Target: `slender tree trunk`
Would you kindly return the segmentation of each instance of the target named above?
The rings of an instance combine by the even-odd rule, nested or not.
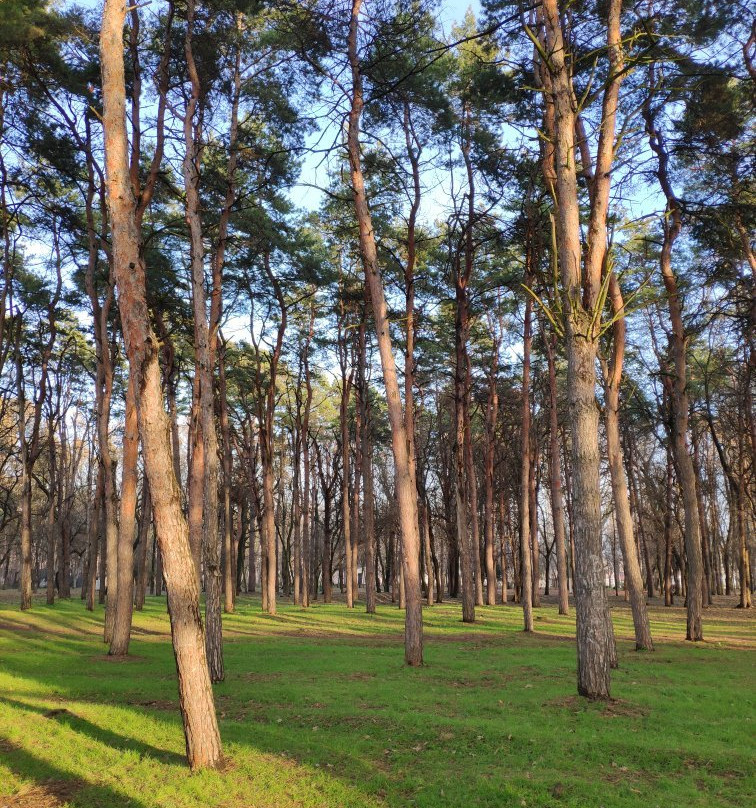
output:
[[[137,570],[135,602],[135,608],[140,611],[143,609],[146,594],[147,582],[146,567],[147,551],[152,521],[152,507],[148,481],[145,474],[142,481],[142,500],[139,525],[139,536]]]
[[[674,596],[672,584],[672,565],[673,555],[672,536],[673,506],[673,473],[672,468],[673,464],[671,448],[668,444],[667,449],[666,474],[666,489],[664,523],[665,556],[664,571],[664,586],[665,606],[672,606],[674,602]]]
[[[113,633],[109,651],[110,656],[125,656],[128,652],[132,619],[134,584],[133,546],[136,521],[137,479],[138,473],[137,467],[139,443],[137,410],[133,381],[130,377],[127,389],[125,423],[123,442],[123,457],[121,491],[121,506],[117,554],[117,572],[118,578]]]
[[[465,434],[466,425],[465,412],[467,365],[466,347],[467,337],[467,295],[464,275],[457,260],[455,276],[455,294],[456,298],[455,319],[455,366],[454,389],[455,442],[454,455],[454,486],[456,513],[457,543],[461,569],[462,622],[475,622],[476,589],[474,577],[475,565],[473,555],[476,550],[471,546],[470,529],[470,501],[466,481]]]
[[[103,466],[103,499],[104,507],[100,517],[104,519],[104,531],[105,551],[103,556],[105,561],[105,575],[101,576],[100,595],[106,594],[106,605],[104,631],[104,643],[110,643],[113,635],[117,597],[118,530],[116,517],[117,503],[117,496],[115,488],[115,464],[110,450],[109,427],[113,382],[113,362],[108,361],[104,369],[105,373],[102,411],[98,420],[100,453]]]
[[[201,86],[193,51],[194,15],[195,11],[194,0],[189,0],[184,48],[191,88],[184,116],[184,132],[185,152],[182,164],[186,199],[185,216],[190,236],[192,299],[193,304],[196,381],[199,386],[198,407],[204,457],[202,524],[202,546],[205,571],[205,632],[206,654],[212,683],[222,681],[224,677],[222,642],[221,601],[221,581],[218,527],[219,514],[218,501],[219,467],[217,431],[215,426],[213,377],[214,369],[214,352],[211,348],[211,331],[208,319],[205,289],[205,253],[201,216],[199,183],[202,146],[200,141],[203,111],[200,107]]]
[[[544,334],[548,366],[549,388],[549,463],[551,506],[557,561],[558,589],[558,614],[566,615],[569,611],[566,547],[566,539],[564,519],[564,505],[562,487],[559,442],[556,367],[555,359],[556,349],[556,335],[552,333],[548,336]]]
[[[140,239],[136,221],[136,202],[129,179],[128,150],[125,109],[125,76],[123,52],[123,30],[126,7],[120,0],[106,0],[103,13],[100,41],[103,84],[105,150],[108,200],[112,225],[113,264],[126,349],[135,391],[140,434],[144,450],[145,466],[153,498],[156,533],[165,567],[174,652],[177,666],[180,702],[189,764],[192,769],[217,766],[223,758],[205,652],[198,591],[186,524],[181,508],[180,494],[172,463],[169,422],[163,407],[157,340],[151,328],[147,309],[145,268],[139,247]]]
[[[502,604],[506,605],[508,601],[507,570],[508,565],[507,561],[506,542],[506,534],[512,532],[508,530],[509,519],[507,513],[506,496],[503,491],[499,497],[499,525],[500,559],[502,590]]]
[[[660,255],[660,267],[668,302],[668,307],[671,325],[670,346],[673,366],[671,384],[672,433],[671,437],[676,473],[682,496],[684,520],[684,538],[687,561],[687,621],[686,640],[703,641],[702,616],[703,603],[702,592],[702,554],[694,469],[688,442],[689,403],[687,389],[687,341],[682,314],[682,302],[672,264],[673,246],[682,229],[682,214],[679,203],[672,190],[668,172],[669,159],[662,131],[656,127],[655,113],[650,96],[642,108],[650,147],[657,157],[657,177],[667,202],[662,249]],[[656,83],[653,64],[649,69],[649,87],[654,88]]]
[[[360,244],[366,283],[373,312],[385,387],[389,419],[391,427],[396,486],[402,542],[402,565],[406,598],[405,633],[405,662],[409,665],[421,665],[423,642],[422,609],[419,563],[419,537],[417,507],[417,489],[408,452],[408,442],[389,328],[388,311],[379,265],[373,227],[365,190],[361,161],[359,129],[363,106],[362,81],[358,52],[359,17],[362,0],[352,0],[348,40],[348,56],[352,72],[352,103],[349,116],[348,137],[348,150],[355,210],[360,236]]]
[[[301,465],[301,399],[297,391],[295,395],[297,399],[294,434],[292,439],[293,445],[293,476],[292,499],[293,539],[293,599],[295,604],[301,604],[302,566],[301,519],[301,485],[300,481]],[[297,380],[297,386],[301,384],[301,374]]]
[[[102,498],[102,467],[98,457],[97,466],[97,475],[93,497],[93,502],[90,513],[88,532],[88,555],[87,580],[86,607],[88,611],[93,611],[96,597],[96,584],[98,572],[98,552],[100,532],[100,517]]]
[[[633,530],[629,491],[625,475],[619,425],[619,398],[625,347],[625,332],[624,303],[617,278],[612,271],[610,276],[608,292],[614,317],[611,367],[604,363],[605,419],[607,451],[617,530],[619,537],[625,573],[625,590],[630,599],[635,635],[636,650],[653,650],[653,646],[640,567]]]
[[[228,409],[225,361],[225,349],[219,334],[218,343],[221,349],[218,353],[219,376],[218,393],[220,408],[220,422],[222,438],[223,465],[223,523],[224,527],[223,540],[223,578],[224,612],[233,614],[234,608],[235,590],[233,532],[233,516],[231,503],[232,471],[232,457],[231,436]]]
[[[303,516],[302,549],[303,562],[302,566],[303,576],[302,605],[306,607],[310,606],[312,555],[312,542],[313,530],[311,488],[311,479],[313,483],[315,475],[311,474],[311,458],[309,434],[313,392],[310,369],[309,356],[311,341],[314,335],[315,315],[315,306],[311,304],[308,331],[303,350],[304,379],[306,391],[302,423],[303,487],[303,499],[302,508]],[[316,586],[313,593],[317,594]]]
[[[344,536],[346,604],[347,608],[354,608],[354,598],[352,570],[351,513],[350,498],[350,443],[348,413],[348,408],[353,375],[353,369],[347,375],[348,352],[342,326],[344,315],[342,302],[342,310],[339,325],[339,347],[341,374],[340,421],[341,439],[340,443],[342,464],[342,528]]]
[[[709,547],[708,527],[704,502],[703,485],[699,454],[699,442],[694,439],[693,452],[693,463],[696,482],[697,509],[701,536],[703,568],[704,567],[702,596],[704,608],[712,604],[711,581],[711,565]]]
[[[484,529],[486,576],[487,589],[486,598],[488,606],[496,605],[497,592],[495,556],[495,522],[494,489],[494,464],[499,401],[498,396],[497,377],[500,345],[501,339],[497,333],[494,340],[491,366],[488,375],[488,399],[486,409],[486,441],[484,463],[485,522]],[[506,587],[504,587],[504,602],[506,602]]]
[[[375,614],[376,606],[376,585],[375,581],[376,551],[375,516],[372,451],[370,405],[367,384],[364,384],[362,398],[363,407],[362,456],[363,486],[363,513],[365,544],[365,578],[366,610],[367,614]]]
[[[363,312],[356,334],[356,349],[352,349],[357,355],[357,376],[355,386],[355,403],[354,420],[355,440],[354,463],[351,510],[351,545],[352,553],[350,561],[350,565],[352,572],[352,585],[353,597],[356,602],[359,598],[358,556],[359,548],[359,539],[362,533],[361,523],[360,497],[363,469],[362,437],[364,381],[360,376],[361,363],[364,362],[365,336],[365,313]]]
[[[521,399],[521,438],[520,495],[520,595],[523,610],[524,632],[534,631],[532,608],[533,581],[531,547],[530,481],[531,475],[530,467],[531,459],[530,441],[531,421],[530,390],[530,356],[532,341],[531,327],[532,313],[532,301],[529,295],[525,303],[523,342],[523,369]],[[529,274],[525,284],[530,283]]]
[[[531,433],[531,447],[532,455],[529,468],[528,488],[530,523],[530,548],[532,556],[531,574],[532,582],[532,605],[537,608],[541,606],[540,591],[540,558],[538,520],[538,506],[539,448],[535,436]]]
[[[53,605],[55,600],[55,561],[57,543],[55,510],[56,500],[56,488],[62,484],[62,480],[56,473],[56,452],[53,419],[49,418],[47,422],[50,472],[48,501],[47,524],[46,593],[46,601],[48,605]]]
[[[205,465],[205,450],[200,415],[200,382],[201,374],[198,362],[195,360],[191,411],[189,427],[189,436],[190,452],[188,466],[188,525],[190,545],[195,566],[195,575],[198,587],[201,592],[202,552]]]

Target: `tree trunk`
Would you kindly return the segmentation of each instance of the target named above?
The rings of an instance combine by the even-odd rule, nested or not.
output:
[[[537,608],[541,606],[540,591],[540,559],[538,521],[538,493],[539,449],[535,435],[531,435],[531,447],[532,455],[529,468],[528,488],[530,523],[530,549],[532,556],[531,572],[532,586],[532,605]]]
[[[190,236],[191,282],[194,320],[195,381],[198,385],[198,409],[204,457],[202,524],[202,546],[205,571],[205,633],[206,655],[212,683],[222,681],[224,677],[222,645],[221,601],[221,583],[218,526],[218,495],[219,473],[218,442],[214,414],[214,399],[213,378],[215,353],[211,346],[211,329],[208,320],[205,286],[205,254],[201,216],[199,184],[202,145],[200,141],[202,111],[198,109],[201,87],[193,52],[194,0],[189,0],[184,48],[191,88],[184,116],[184,132],[185,152],[182,164],[186,199],[185,216]],[[198,497],[201,492],[195,488],[195,493]],[[194,120],[198,114],[200,122]]]
[[[46,569],[46,601],[48,605],[53,605],[55,600],[55,578],[56,530],[55,505],[56,499],[56,487],[62,484],[62,479],[57,479],[56,468],[56,453],[53,421],[50,417],[47,422],[50,472],[48,501],[47,524],[46,526],[47,540]]]
[[[365,190],[361,162],[359,128],[363,106],[362,87],[358,49],[359,14],[362,0],[353,0],[348,39],[348,55],[352,72],[352,103],[349,116],[348,137],[348,150],[355,210],[360,236],[360,244],[366,283],[373,312],[386,392],[389,419],[391,427],[399,517],[402,539],[402,565],[406,598],[405,633],[405,662],[409,665],[421,665],[423,660],[422,600],[421,596],[419,562],[419,538],[417,508],[417,489],[408,452],[408,442],[389,328],[388,311],[379,265],[373,227]]]
[[[128,652],[132,619],[134,583],[133,554],[137,491],[137,469],[139,442],[137,413],[133,381],[130,377],[127,389],[125,423],[123,442],[123,457],[121,491],[121,505],[117,555],[117,574],[118,578],[113,631],[109,652],[110,656],[125,656]]]
[[[619,397],[625,347],[625,333],[624,302],[616,276],[611,272],[608,291],[614,316],[612,354],[610,367],[604,363],[605,421],[608,459],[616,521],[625,573],[625,590],[629,596],[634,624],[636,650],[653,650],[653,646],[640,567],[633,530],[629,491],[625,475],[619,425]]]
[[[544,176],[556,198],[556,248],[561,276],[563,321],[568,364],[567,380],[572,446],[573,504],[575,555],[575,587],[578,663],[578,693],[592,699],[607,699],[610,695],[610,668],[613,652],[601,543],[600,464],[595,364],[600,331],[602,274],[607,250],[607,222],[619,88],[622,77],[621,0],[611,0],[607,7],[606,35],[609,75],[603,91],[595,171],[589,186],[590,215],[586,230],[586,250],[581,243],[580,205],[575,160],[575,136],[578,104],[574,93],[561,12],[557,0],[545,0],[538,13],[543,29],[543,45],[549,61],[542,66],[548,100],[553,106],[553,131],[547,133],[550,156],[544,163]]]
[[[371,432],[370,405],[367,384],[364,384],[361,398],[363,405],[362,457],[363,485],[363,513],[365,544],[365,578],[366,612],[370,614],[375,614],[376,608],[376,585],[375,581],[376,549],[374,494]]]
[[[556,367],[555,359],[556,349],[556,334],[544,335],[547,356],[549,384],[549,463],[551,506],[557,561],[558,589],[558,614],[567,615],[569,611],[566,546],[566,539],[564,519],[564,505],[562,488],[560,455],[558,435],[559,428],[558,419]]]
[[[142,481],[142,500],[139,525],[139,536],[135,604],[135,608],[140,611],[143,609],[147,588],[146,559],[152,521],[152,507],[148,481],[145,474]]]
[[[225,346],[218,335],[218,344],[220,348],[218,357],[219,373],[218,394],[220,406],[220,421],[222,440],[223,466],[223,523],[224,527],[223,540],[223,578],[224,612],[233,614],[236,588],[235,584],[234,567],[233,516],[231,503],[232,471],[232,457],[231,436],[228,409],[225,361]]]
[[[469,509],[471,505],[466,478],[466,455],[465,451],[466,409],[467,354],[466,349],[468,320],[465,278],[457,259],[455,277],[455,356],[454,401],[455,413],[454,486],[456,510],[457,543],[461,569],[462,622],[475,622],[476,589],[474,576],[475,566],[473,555],[476,550],[471,546]]]
[[[169,422],[163,407],[157,340],[151,328],[146,300],[145,266],[140,251],[140,237],[136,222],[136,202],[129,179],[128,150],[125,109],[125,76],[123,52],[123,29],[126,7],[118,0],[105,0],[100,40],[103,81],[105,152],[107,175],[107,194],[111,217],[113,264],[126,349],[135,391],[140,434],[144,451],[145,466],[153,498],[156,532],[165,569],[174,652],[177,666],[179,693],[188,762],[192,769],[217,766],[221,761],[222,753],[205,653],[199,597],[186,523],[182,514],[179,488],[172,465]]]
[[[105,374],[102,402],[102,410],[98,418],[100,455],[103,466],[103,499],[104,507],[100,518],[104,518],[105,564],[105,575],[101,576],[100,595],[106,594],[106,605],[104,631],[104,643],[110,643],[113,635],[117,598],[118,527],[116,518],[117,498],[115,487],[115,464],[110,450],[109,427],[113,382],[113,363],[109,360],[104,368]]]
[[[531,330],[532,310],[532,299],[528,296],[525,303],[523,342],[523,369],[521,397],[521,456],[520,479],[520,597],[523,610],[524,632],[534,631],[533,624],[532,603],[533,583],[531,547],[530,482],[531,473],[530,468],[531,459],[530,440],[531,409],[530,402],[530,356],[532,340]],[[530,284],[530,272],[525,283]]]
[[[342,528],[344,536],[346,608],[354,608],[353,578],[351,570],[352,562],[350,487],[350,443],[348,413],[348,408],[353,375],[353,367],[347,375],[348,351],[343,326],[345,317],[342,299],[339,323],[339,358],[341,369],[340,423],[340,444],[342,464],[342,480],[341,493],[342,515]]]
[[[657,157],[657,177],[667,202],[660,262],[660,267],[667,297],[671,325],[670,346],[672,365],[671,372],[672,446],[676,472],[682,495],[684,519],[684,538],[687,561],[687,621],[686,640],[703,641],[702,618],[702,553],[694,470],[688,440],[689,401],[687,391],[687,340],[682,315],[682,303],[672,264],[672,252],[673,246],[682,229],[682,214],[679,203],[672,190],[668,172],[669,159],[662,132],[656,126],[655,114],[649,96],[642,107],[650,147]],[[656,88],[653,64],[649,69],[649,88]]]

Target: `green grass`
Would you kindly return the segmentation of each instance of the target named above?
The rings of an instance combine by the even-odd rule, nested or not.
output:
[[[726,607],[706,612],[706,643],[684,643],[684,612],[681,608],[651,610],[657,652],[640,654],[632,650],[632,623],[624,603],[613,604],[621,667],[613,675],[613,703],[588,703],[575,695],[574,617],[559,617],[553,605],[536,610],[536,635],[524,636],[517,606],[479,608],[476,626],[463,626],[457,603],[426,609],[425,668],[412,670],[402,666],[402,613],[384,604],[374,617],[338,605],[315,604],[308,612],[283,604],[276,618],[261,615],[258,601],[242,597],[235,615],[224,618],[227,679],[214,690],[228,765],[224,771],[190,775],[185,765],[165,602],[152,598],[136,618],[129,660],[109,661],[101,641],[102,609],[88,614],[77,599],[21,614],[11,602],[0,603],[0,807],[69,806],[102,808],[208,806],[231,808],[338,808],[374,806],[497,806],[738,806],[755,805],[753,672],[756,637],[752,615]]]

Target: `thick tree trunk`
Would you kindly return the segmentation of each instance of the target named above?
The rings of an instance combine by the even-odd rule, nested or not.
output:
[[[610,685],[610,645],[607,630],[608,604],[604,580],[605,574],[601,546],[601,516],[599,486],[600,456],[598,442],[599,421],[595,395],[596,344],[580,338],[579,334],[572,334],[569,347],[568,393],[572,418],[573,453],[572,457],[575,531],[575,595],[577,622],[578,668],[578,692],[589,698],[608,698]]]
[[[550,156],[544,162],[544,175],[556,198],[556,246],[561,277],[563,321],[568,363],[567,380],[572,446],[573,501],[578,667],[578,692],[588,698],[605,699],[610,697],[610,670],[614,647],[605,588],[601,541],[600,470],[595,366],[601,316],[601,281],[607,250],[607,223],[617,106],[622,75],[621,0],[611,0],[607,7],[606,43],[610,76],[604,87],[594,175],[589,183],[590,215],[586,230],[585,252],[582,245],[575,142],[578,103],[573,89],[567,37],[562,33],[563,17],[557,0],[543,0],[539,14],[548,61],[542,67],[549,104],[553,104],[553,131],[548,133]]]
[[[153,498],[156,532],[165,569],[174,652],[177,666],[180,702],[189,764],[192,769],[217,766],[222,756],[220,740],[205,652],[198,591],[186,524],[181,508],[180,494],[172,463],[169,422],[163,407],[157,340],[151,328],[146,301],[146,280],[135,213],[136,203],[129,180],[128,150],[125,109],[125,75],[123,53],[123,29],[126,6],[119,0],[105,0],[100,39],[103,85],[105,150],[108,200],[112,226],[113,267],[118,290],[119,306],[131,376],[135,389],[140,434],[144,450],[145,466]]]

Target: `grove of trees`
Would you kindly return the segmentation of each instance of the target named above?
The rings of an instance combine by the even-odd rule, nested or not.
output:
[[[132,616],[149,595],[167,593],[188,762],[194,770],[223,760],[211,685],[224,679],[223,620],[240,593],[258,593],[263,611],[274,617],[281,597],[307,608],[318,599],[374,613],[379,600],[405,610],[405,663],[423,664],[423,610],[444,599],[460,599],[460,620],[473,623],[480,607],[522,608],[524,631],[534,632],[533,608],[554,595],[561,614],[577,614],[577,692],[591,699],[609,699],[616,652],[609,605],[612,590],[630,600],[637,650],[654,651],[646,602],[686,603],[688,641],[704,639],[707,609],[718,595],[737,595],[740,608],[751,607],[756,509],[754,389],[756,378],[755,171],[756,21],[746,2],[487,0],[475,11],[422,0],[164,0],[144,6],[109,0],[96,7],[34,0],[5,0],[0,38],[0,587],[18,590],[21,609],[33,608],[33,592],[105,604],[104,640],[112,656],[128,655]]]

